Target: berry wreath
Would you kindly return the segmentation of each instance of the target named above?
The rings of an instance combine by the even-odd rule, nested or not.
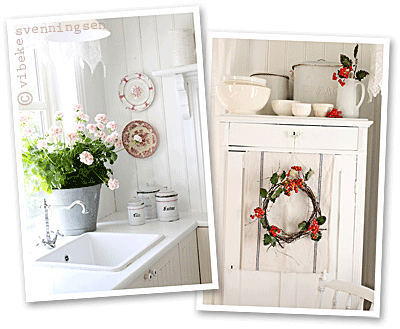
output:
[[[258,207],[254,210],[254,214],[249,215],[253,219],[259,219],[262,227],[268,231],[264,236],[263,241],[264,245],[268,245],[275,247],[277,244],[283,248],[283,244],[289,244],[301,238],[308,236],[314,241],[319,241],[322,237],[321,230],[326,230],[319,227],[326,222],[326,217],[321,215],[321,210],[318,202],[311,188],[305,182],[311,178],[313,172],[311,167],[303,176],[302,167],[296,166],[292,166],[287,174],[284,170],[280,175],[276,171],[270,179],[272,185],[268,191],[262,187],[260,190],[260,195],[262,199],[262,208]],[[301,191],[305,192],[312,202],[313,210],[308,221],[303,221],[298,224],[299,231],[292,233],[287,233],[282,229],[274,225],[270,225],[267,215],[267,207],[270,202],[275,203],[276,199],[283,193],[289,197],[293,191],[297,193]]]

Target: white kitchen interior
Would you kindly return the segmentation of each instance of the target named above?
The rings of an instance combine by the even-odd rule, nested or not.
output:
[[[378,66],[382,70],[378,41],[363,42],[352,39],[291,36],[267,36],[255,34],[225,33],[210,33],[210,111],[209,130],[214,137],[211,145],[217,250],[220,290],[211,292],[203,292],[199,308],[207,310],[228,310],[258,312],[289,312],[294,308],[301,308],[300,312],[309,314],[318,304],[325,309],[338,305],[337,293],[327,291],[322,302],[323,283],[330,280],[340,280],[378,290],[381,282],[375,280],[376,271],[380,272],[379,237],[379,228],[382,224],[377,209],[384,195],[378,195],[378,184],[382,183],[381,140],[385,138],[385,126],[381,127],[381,115],[385,110],[380,89],[373,95],[374,82],[379,79]],[[263,245],[262,235],[266,232],[249,217],[255,207],[261,206],[260,188],[267,188],[273,172],[300,165],[307,170],[312,164],[320,185],[313,185],[320,205],[327,218],[327,232],[322,232],[322,238],[319,242],[303,239],[281,248]],[[356,118],[321,118],[308,111],[304,117],[296,116],[292,105],[293,114],[277,115],[271,107],[271,99],[286,99],[312,103],[311,96],[318,89],[324,97],[336,100],[336,87],[325,87],[332,83],[332,70],[325,82],[318,83],[323,68],[340,62],[340,55],[345,54],[351,58],[358,43],[358,67],[371,72],[362,82],[365,87],[365,96]],[[272,89],[282,87],[272,79],[278,77],[288,85],[287,98],[279,98],[270,91],[268,103],[259,112],[249,113],[256,109],[256,97],[265,87],[259,77],[267,79],[267,87]],[[302,209],[307,213],[307,207],[290,209],[290,205],[281,213],[272,211],[270,202],[266,212],[301,221],[302,215],[295,209]],[[253,108],[237,95],[251,85],[253,92],[248,94],[248,102],[254,104]],[[339,294],[339,301],[352,309],[356,306],[355,300]],[[309,88],[303,88],[303,94],[294,95],[297,81],[297,92],[308,78]],[[292,229],[289,222],[282,221],[278,218],[270,220]],[[301,76],[298,71],[299,66],[308,69]],[[388,45],[386,43],[383,55],[387,58]],[[235,106],[229,100],[238,98]],[[375,302],[380,298],[375,294]]]
[[[118,159],[112,167],[113,177],[119,181],[119,188],[112,190],[102,184],[96,232],[90,232],[92,241],[71,237],[58,237],[55,249],[66,262],[60,264],[55,261],[46,264],[46,258],[38,265],[37,256],[48,252],[43,245],[35,246],[39,241],[37,234],[44,236],[45,219],[42,208],[34,219],[35,225],[24,219],[29,211],[21,201],[21,226],[24,250],[26,295],[27,301],[52,300],[96,296],[103,292],[107,295],[149,293],[146,288],[158,288],[157,292],[207,289],[216,288],[216,269],[211,268],[209,233],[211,199],[210,182],[207,173],[209,165],[206,126],[201,50],[198,10],[189,7],[178,10],[157,10],[146,13],[124,13],[120,15],[96,15],[97,22],[103,24],[110,33],[106,38],[59,49],[61,56],[53,59],[47,52],[47,60],[38,61],[42,98],[46,104],[44,123],[45,128],[50,127],[55,112],[71,113],[76,104],[82,104],[82,111],[92,119],[100,112],[118,124],[120,134],[128,123],[139,120],[148,123],[153,127],[158,139],[157,148],[151,156],[144,158],[133,157],[124,149],[118,153]],[[128,223],[128,203],[149,187],[158,190],[165,188],[177,194],[177,206],[179,214],[171,221],[146,218],[144,225],[135,226]],[[82,257],[84,252],[76,246],[68,250],[69,240],[80,241],[82,248],[94,248],[94,252],[119,255],[123,249],[129,250],[144,237],[148,239],[148,246],[118,268],[101,264],[96,268],[83,263],[74,265],[65,263],[76,254]],[[147,76],[153,84],[155,98],[144,111],[132,111],[121,100],[120,85],[135,72]],[[182,64],[173,51],[173,31],[187,31],[191,31],[197,50],[197,59]],[[19,105],[14,111],[14,118],[17,122],[18,111],[25,112],[29,108]],[[58,228],[49,211],[50,229],[55,232]],[[35,44],[37,59],[45,47]],[[19,177],[20,192],[23,196],[23,177]],[[139,234],[132,241],[125,236]],[[35,201],[40,205],[42,195]],[[35,101],[28,107],[34,110]],[[40,19],[32,23],[40,26]],[[16,122],[16,133],[20,129]],[[15,62],[11,62],[11,71]]]

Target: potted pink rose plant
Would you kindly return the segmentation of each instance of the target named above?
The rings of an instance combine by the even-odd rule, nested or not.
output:
[[[30,192],[37,192],[42,190],[48,194],[49,205],[68,205],[77,200],[83,201],[88,208],[90,214],[82,214],[81,209],[75,207],[68,210],[58,210],[53,213],[54,217],[58,217],[61,227],[60,231],[66,235],[76,235],[96,230],[97,217],[101,185],[105,184],[111,191],[119,187],[118,181],[113,178],[113,170],[106,165],[113,165],[117,158],[118,149],[122,149],[122,143],[117,124],[113,121],[109,121],[105,114],[96,114],[95,123],[88,123],[90,117],[83,112],[81,104],[74,107],[75,127],[70,131],[64,131],[63,120],[64,115],[58,111],[55,115],[55,123],[42,138],[32,133],[34,129],[30,122],[28,117],[22,116],[20,120],[22,137],[22,158],[26,185],[30,188]]]

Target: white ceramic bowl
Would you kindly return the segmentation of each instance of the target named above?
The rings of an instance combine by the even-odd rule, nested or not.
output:
[[[266,87],[266,85],[267,81],[265,79],[253,77],[245,76],[228,76],[223,78],[223,84],[241,84],[258,85]]]
[[[293,103],[292,106],[292,112],[294,116],[298,116],[305,117],[309,116],[311,112],[311,104],[305,103]]]
[[[217,87],[217,95],[220,101],[229,113],[242,114],[256,114],[256,112],[262,109],[268,101],[271,92],[270,88],[259,86],[254,85],[228,84],[223,84],[218,86]]]
[[[315,116],[318,117],[325,117],[328,112],[332,110],[334,105],[332,104],[319,103],[315,103],[311,105]]]
[[[271,104],[272,106],[272,108],[275,114],[282,116],[292,116],[292,104],[295,103],[300,103],[299,101],[289,100],[272,100]]]

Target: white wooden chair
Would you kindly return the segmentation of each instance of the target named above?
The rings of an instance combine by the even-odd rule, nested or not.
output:
[[[334,290],[332,301],[332,309],[338,309],[338,299],[339,291],[347,295],[344,305],[344,309],[348,310],[352,309],[359,310],[363,310],[364,300],[370,301],[371,305],[369,311],[373,310],[374,300],[374,290],[361,285],[356,284],[339,280],[326,281],[326,270],[322,275],[319,280],[318,289],[318,298],[317,300],[319,309],[322,308],[322,302],[324,293],[326,288]],[[358,303],[356,305],[352,305],[354,300]]]

